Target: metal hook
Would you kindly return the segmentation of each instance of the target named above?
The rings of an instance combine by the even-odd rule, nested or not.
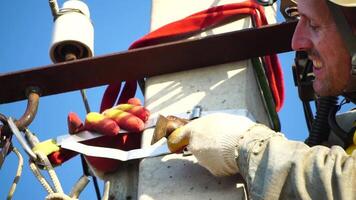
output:
[[[40,92],[39,88],[35,87],[29,87],[26,92],[27,92],[28,100],[27,107],[25,112],[20,119],[15,122],[15,123],[19,130],[24,130],[33,120],[37,112],[39,102]]]
[[[12,135],[14,132],[14,127],[18,130],[18,129],[23,130],[32,122],[37,112],[39,100],[39,89],[34,87],[29,87],[27,90],[27,94],[28,100],[27,107],[25,112],[20,119],[14,123],[12,127],[10,127],[10,125],[9,121],[13,122],[11,118],[8,119],[5,115],[4,115],[0,113],[0,121],[4,124],[0,126],[0,147],[2,148],[0,158],[0,168],[5,158],[9,151],[12,147],[11,143]],[[25,138],[24,140],[23,136],[21,141],[19,137],[20,142],[32,159],[36,159],[36,156],[32,151],[27,144]],[[15,136],[22,136],[23,135],[18,131],[18,135]],[[9,128],[11,129],[11,134],[9,129]]]

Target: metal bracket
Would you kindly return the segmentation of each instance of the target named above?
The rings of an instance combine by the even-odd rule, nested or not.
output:
[[[231,62],[267,55],[291,51],[291,40],[297,22],[294,21],[285,23],[265,26],[258,28],[247,29],[196,39],[172,42],[108,55],[72,61],[15,72],[0,75],[0,83],[7,86],[1,88],[0,99],[0,104],[12,102],[27,99],[23,91],[29,86],[36,86],[41,89],[41,96],[45,96],[67,92],[85,88],[95,87],[118,81],[127,80],[135,80],[165,74],[208,66]],[[120,63],[121,67],[117,67],[117,63]],[[195,56],[198,51],[200,56]],[[255,48],[257,44],[259,48]]]

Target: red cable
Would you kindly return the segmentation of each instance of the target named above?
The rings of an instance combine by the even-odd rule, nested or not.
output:
[[[102,112],[105,110],[110,108],[114,106],[116,100],[121,89],[121,82],[115,82],[117,83],[110,84],[106,89],[103,96],[100,108],[100,112]]]
[[[135,80],[127,80],[125,83],[125,85],[117,103],[118,104],[127,103],[130,98],[134,97],[136,92],[137,86],[137,81]]]

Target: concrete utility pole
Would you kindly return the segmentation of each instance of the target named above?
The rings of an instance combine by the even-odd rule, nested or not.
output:
[[[194,106],[201,105],[204,111],[211,111],[231,109],[246,109],[260,122],[270,126],[270,121],[266,111],[250,60],[223,64],[216,66],[208,66],[204,68],[147,78],[145,89],[145,106],[152,112],[152,118],[161,114],[165,116],[178,114],[190,111]],[[139,168],[132,163],[113,177],[114,182],[111,193],[117,199],[161,200],[166,199],[174,200],[207,199],[246,199],[246,194],[242,179],[238,176],[219,178],[214,177],[205,169],[198,165],[194,156],[184,156],[180,154],[173,154],[164,156],[144,159],[139,162]],[[238,0],[215,0],[193,1],[171,0],[152,0],[151,30],[154,30],[166,24],[186,17],[194,13],[213,7],[226,4],[242,2]],[[250,17],[246,17],[203,32],[191,38],[197,38],[253,27]],[[153,132],[153,128],[145,131],[143,135],[142,146],[150,145]],[[266,13],[269,23],[275,23],[276,13],[276,8],[266,8]]]

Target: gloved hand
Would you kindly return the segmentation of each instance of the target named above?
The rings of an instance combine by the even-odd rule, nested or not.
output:
[[[235,160],[235,150],[239,140],[247,130],[257,124],[247,117],[228,114],[218,113],[216,114],[212,114],[195,120],[180,128],[175,130],[172,134],[168,136],[168,143],[169,149],[173,152],[177,152],[185,145],[187,145],[188,150],[196,157],[200,165],[201,165],[210,171],[214,176],[224,176],[236,174],[239,170]]]
[[[82,143],[94,146],[113,148],[124,150],[130,150],[140,148],[140,143],[141,135],[137,133],[143,132],[144,124],[148,119],[150,114],[148,110],[142,106],[139,100],[135,98],[131,98],[127,104],[121,104],[110,109],[108,109],[101,113],[96,113],[94,112],[87,114],[84,125],[76,113],[69,113],[68,118],[68,128],[70,134],[75,134],[81,131],[87,130],[103,134],[105,136],[85,141],[82,142]],[[97,174],[104,174],[114,172],[120,164],[120,161],[112,159],[87,156],[85,156],[86,159]],[[61,149],[53,153],[48,156],[52,164],[59,165],[76,155],[78,153],[65,149]],[[120,128],[129,131],[128,133],[119,133]]]

